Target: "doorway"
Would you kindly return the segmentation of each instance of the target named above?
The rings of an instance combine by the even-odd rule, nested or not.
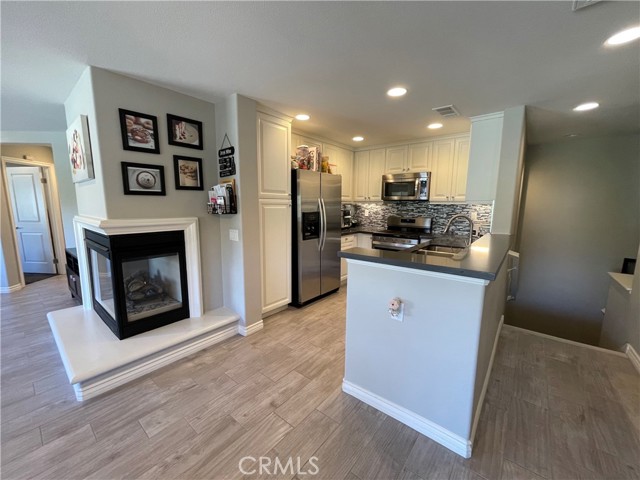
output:
[[[20,280],[22,286],[63,272],[65,242],[57,193],[54,166],[50,163],[6,157],[2,157],[2,165],[11,223],[10,228],[13,234]]]

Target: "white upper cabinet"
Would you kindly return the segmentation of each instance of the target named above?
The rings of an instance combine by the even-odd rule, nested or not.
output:
[[[454,149],[454,140],[443,140],[434,142],[431,170],[430,201],[438,201],[442,202],[449,201],[451,196],[450,192],[453,161]]]
[[[259,194],[260,198],[288,198],[290,194],[290,123],[282,119],[258,112],[257,119],[258,147],[258,164]]]
[[[455,140],[454,152],[453,171],[452,175],[451,196],[453,201],[465,201],[466,197],[469,155],[470,142],[469,138],[459,138]]]
[[[431,178],[430,201],[437,202],[465,201],[469,153],[469,137],[461,137],[441,140],[433,142],[433,151],[431,165]]]
[[[368,200],[381,201],[382,181],[382,177],[385,172],[385,149],[370,150],[369,171],[368,175],[369,179],[368,184]]]
[[[471,145],[469,155],[468,177],[466,191],[466,198],[470,201],[493,201],[496,197],[496,193],[503,131],[504,115],[502,111],[501,113],[480,116],[471,118]]]
[[[342,176],[342,201],[353,201],[352,186],[353,156],[353,152],[332,144],[324,143],[322,150],[322,156],[328,156],[332,173],[337,174]]]
[[[425,142],[425,143],[409,145],[408,150],[408,154],[407,165],[408,171],[419,171],[426,172],[431,170],[431,162],[433,142]]]
[[[369,151],[360,151],[355,153],[354,168],[354,191],[353,200],[358,201],[381,201],[381,180],[385,167],[385,149],[378,149]]]
[[[407,158],[407,146],[402,146],[398,147],[392,147],[386,149],[386,154],[385,173],[400,173],[408,171]]]

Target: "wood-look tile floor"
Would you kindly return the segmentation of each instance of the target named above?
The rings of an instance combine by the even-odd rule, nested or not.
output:
[[[301,310],[290,309],[266,320],[264,330],[248,338],[236,337],[90,401],[78,403],[68,383],[46,319],[46,312],[76,305],[68,293],[63,275],[31,285],[16,293],[1,296],[2,380],[2,479],[34,478],[53,479],[89,478],[104,479],[123,478],[210,479],[243,477],[238,464],[242,457],[268,457],[285,465],[285,473],[248,476],[264,478],[293,478],[299,462],[301,474],[319,468],[317,475],[298,475],[298,478],[356,479],[640,479],[640,377],[626,358],[548,339],[510,328],[503,329],[471,459],[464,459],[391,418],[341,392],[344,356],[345,290]]]

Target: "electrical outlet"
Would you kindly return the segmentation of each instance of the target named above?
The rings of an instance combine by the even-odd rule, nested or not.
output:
[[[239,242],[239,231],[236,229],[230,229],[229,232],[229,237],[231,241]]]
[[[478,220],[477,216],[477,212],[476,211],[472,211],[470,215],[470,219],[475,222],[476,221]]]
[[[367,217],[369,216],[369,212],[368,210],[364,210],[364,216]]]

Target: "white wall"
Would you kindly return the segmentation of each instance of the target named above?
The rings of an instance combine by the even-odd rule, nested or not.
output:
[[[224,104],[216,106],[217,145],[221,147],[225,132],[235,148],[236,175],[231,177],[236,180],[238,203],[238,214],[220,216],[220,236],[222,256],[222,270],[224,289],[224,304],[239,314],[244,327],[261,321],[261,283],[258,197],[257,158],[256,102],[235,93],[229,97]],[[239,230],[239,242],[230,241],[229,234],[230,229]]]
[[[602,320],[601,309],[605,306],[609,282],[608,271],[620,271],[624,257],[636,257],[640,235],[640,138],[637,134],[597,138],[573,139],[529,147],[526,152],[523,197],[517,249],[520,253],[519,290],[516,301],[507,305],[506,323],[584,343],[597,344]]]
[[[220,245],[220,219],[216,216],[208,215],[206,209],[208,188],[217,182],[217,155],[215,120],[215,108],[213,104],[157,86],[90,66],[84,73],[65,104],[68,124],[82,114],[88,115],[96,180],[76,184],[79,214],[101,218],[116,219],[198,217],[199,224],[204,302],[205,311],[223,306],[222,263]],[[122,108],[156,116],[158,120],[160,155],[123,150],[118,108]],[[121,167],[122,161],[164,166],[166,196],[124,195]],[[204,151],[169,145],[166,118],[167,112],[203,122]],[[175,190],[173,155],[182,155],[202,159],[204,191]]]

